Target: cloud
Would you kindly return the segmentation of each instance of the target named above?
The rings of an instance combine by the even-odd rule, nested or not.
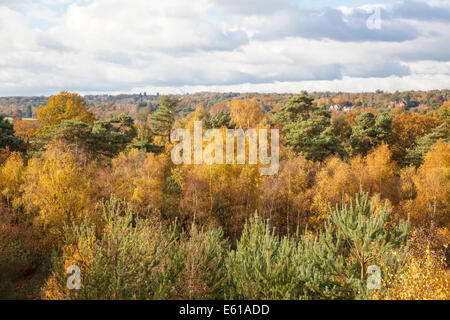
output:
[[[266,0],[253,2],[207,0],[185,1],[128,0],[126,6],[122,0],[55,0],[33,1],[17,9],[0,1],[0,95],[37,94],[55,92],[64,89],[83,92],[130,91],[140,88],[165,88],[193,90],[211,88],[255,89],[281,91],[308,85],[308,88],[350,88],[352,81],[355,88],[379,86],[383,91],[390,85],[392,90],[409,85],[413,88],[424,86],[450,87],[449,63],[450,59],[450,21],[446,14],[449,4],[442,2],[406,1],[393,6],[383,5],[381,30],[369,30],[365,23],[373,6],[355,7],[338,7],[349,2],[335,0],[336,8],[307,9],[287,1]]]
[[[300,37],[314,39],[329,39],[352,42],[357,41],[374,41],[395,42],[411,40],[418,38],[421,34],[415,27],[406,21],[392,20],[382,20],[382,28],[372,30],[367,27],[367,21],[372,13],[362,9],[352,10],[350,14],[346,14],[341,10],[333,8],[326,8],[320,11],[314,10],[280,11],[270,16],[263,17],[256,21],[255,26],[258,30],[255,34],[255,38],[262,39],[276,39],[282,37]]]
[[[408,19],[427,20],[425,21],[433,20],[437,20],[450,21],[450,3],[439,2],[439,5],[431,5],[425,2],[415,1],[406,1],[395,4],[391,13],[387,12],[387,15]]]
[[[215,7],[221,12],[242,15],[261,15],[270,14],[279,10],[290,7],[288,0],[248,0],[244,1],[240,0],[211,0],[211,4]]]
[[[31,3],[31,0],[0,0],[0,5],[16,5],[27,4]]]
[[[313,91],[321,91],[366,92],[380,90],[388,92],[411,90],[422,90],[449,89],[449,77],[441,75],[432,76],[430,75],[411,75],[406,77],[391,76],[380,81],[380,78],[365,78],[345,77],[341,79],[316,81],[286,82],[280,82],[257,84],[244,83],[239,85],[211,86],[195,86],[187,85],[179,87],[149,86],[135,88],[131,91],[135,93],[144,92],[150,92],[154,93],[158,92],[162,94],[173,93],[183,94],[188,93],[211,91],[216,92],[254,92],[271,93],[275,92],[282,93],[297,93],[302,90]],[[118,91],[114,93],[120,93],[124,91]]]
[[[98,0],[87,6],[70,5],[62,24],[51,31],[58,37],[63,38],[76,39],[83,42],[85,46],[110,48],[111,47],[126,46],[127,50],[157,50],[176,51],[215,50],[231,50],[249,42],[246,33],[241,30],[234,30],[225,25],[217,24],[212,17],[208,16],[203,9],[202,4],[206,5],[205,1],[200,0],[194,4],[181,1],[173,1],[167,2],[130,0],[125,7],[122,0]]]

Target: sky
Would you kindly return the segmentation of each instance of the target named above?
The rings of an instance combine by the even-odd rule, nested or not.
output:
[[[234,92],[298,92],[302,90],[317,91],[376,91],[450,89],[450,0],[212,0],[0,0],[0,96],[49,95],[65,90],[86,94],[105,93],[189,93],[205,91]]]

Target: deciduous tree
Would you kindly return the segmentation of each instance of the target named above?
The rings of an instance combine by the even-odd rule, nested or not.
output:
[[[93,113],[88,110],[86,102],[82,97],[75,93],[71,93],[66,91],[61,91],[58,95],[50,97],[48,104],[44,106],[40,106],[37,110],[37,118],[45,127],[50,129],[62,122],[64,120],[68,120],[81,121],[92,125],[95,119]]]

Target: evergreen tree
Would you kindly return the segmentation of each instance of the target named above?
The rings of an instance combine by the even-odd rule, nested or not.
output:
[[[415,143],[414,147],[408,150],[404,161],[403,165],[413,165],[419,167],[423,162],[424,157],[435,143],[440,139],[442,139],[447,142],[450,141],[450,137],[449,126],[447,123],[443,123],[443,124],[433,129],[432,132],[422,137]]]
[[[269,222],[263,220],[256,215],[244,226],[244,230],[235,251],[231,251],[227,264],[227,271],[229,276],[228,297],[234,299],[343,299],[368,298],[370,294],[367,284],[369,266],[378,264],[394,270],[403,261],[409,230],[409,222],[403,220],[394,225],[390,219],[390,212],[387,207],[377,208],[368,200],[368,194],[356,195],[356,203],[349,206],[342,205],[331,211],[329,220],[326,224],[324,230],[315,237],[306,234],[299,239],[295,237],[284,237],[280,239],[269,227]]]
[[[293,147],[294,152],[306,154],[307,159],[322,161],[330,155],[335,154],[344,155],[340,139],[334,133],[333,127],[331,125],[331,115],[328,111],[322,111],[317,111],[306,120],[296,121],[285,126],[286,131],[285,136],[288,145]]]
[[[331,113],[325,109],[317,107],[313,105],[313,98],[308,96],[307,92],[303,91],[301,94],[289,99],[286,103],[275,116],[275,121],[281,125],[288,146],[292,147],[295,152],[300,153],[305,153],[308,159],[323,160],[329,155],[337,153],[343,155],[340,139],[335,134],[331,122]]]
[[[114,118],[103,121],[97,121],[91,130],[95,140],[95,145],[94,147],[97,152],[107,157],[112,158],[120,152],[124,150],[127,145],[136,137],[136,130],[133,119],[127,115],[123,114],[112,117]]]
[[[366,112],[356,117],[356,126],[352,127],[352,133],[350,138],[350,142],[353,156],[359,154],[365,155],[373,148],[379,145],[383,142],[386,142],[391,133],[391,125],[393,116],[392,114],[384,113],[377,116],[370,112]]]
[[[169,299],[175,297],[175,287],[174,283],[182,270],[183,262],[183,253],[179,243],[180,238],[174,226],[166,230],[150,225],[150,221],[137,218],[128,205],[112,197],[111,200],[104,202],[102,221],[106,230],[97,238],[95,224],[87,219],[79,226],[66,227],[65,249],[63,256],[54,257],[54,266],[53,281],[48,283],[45,289],[48,298],[58,297],[68,299]],[[80,267],[82,278],[82,290],[66,290],[67,277],[64,266],[68,261]]]
[[[65,120],[52,131],[52,138],[56,140],[60,140],[64,141],[69,148],[76,154],[80,151],[82,152],[89,153],[94,156],[95,151],[94,148],[95,141],[91,131],[92,127],[88,124],[80,121],[71,121]]]
[[[223,232],[219,229],[208,231],[199,230],[193,225],[188,238],[184,231],[179,231],[176,222],[166,228],[152,224],[150,220],[139,218],[126,202],[122,202],[113,197],[108,201],[103,202],[102,224],[105,231],[98,234],[93,219],[86,218],[80,226],[74,225],[65,227],[65,245],[60,256],[53,256],[53,273],[44,288],[46,297],[50,299],[150,299],[224,299],[225,276],[224,261],[228,244],[223,238]],[[71,264],[77,265],[81,270],[82,290],[67,290],[66,266]]]
[[[306,283],[308,278],[314,281],[313,269],[308,268],[302,252],[294,239],[287,237],[280,239],[276,236],[274,230],[270,230],[269,222],[265,221],[256,214],[245,224],[243,232],[235,250],[231,251],[226,262],[226,266],[228,277],[227,298],[234,299],[262,300],[273,299],[292,299],[315,298],[307,292]]]
[[[143,152],[147,153],[149,152],[157,154],[161,153],[163,148],[154,144],[151,143],[147,140],[137,140],[139,141],[134,141],[126,147],[126,151],[128,151],[132,149],[137,149]]]
[[[32,118],[32,106],[30,105],[28,105],[26,110],[25,117],[28,118]]]
[[[302,91],[301,93],[293,97],[288,99],[285,104],[281,107],[276,117],[276,121],[281,123],[284,122],[290,122],[295,121],[301,118],[301,120],[306,120],[311,114],[315,112],[318,108],[313,106],[312,101],[313,103],[314,98],[310,97],[306,91]]]
[[[111,158],[115,156],[126,148],[136,136],[136,129],[133,123],[133,119],[127,115],[121,114],[110,119],[95,122],[93,126],[81,121],[76,121],[64,120],[60,123],[52,128],[39,133],[32,147],[29,151],[29,155],[34,156],[38,155],[45,149],[47,144],[52,141],[61,141],[76,154],[82,152],[94,158],[100,155]],[[141,150],[156,152],[160,150],[146,141],[145,141],[136,143],[133,147]]]
[[[390,210],[385,206],[377,209],[368,199],[368,193],[362,193],[356,196],[356,202],[354,206],[351,201],[349,208],[346,205],[336,206],[336,210],[330,209],[330,219],[323,235],[323,239],[330,239],[335,238],[337,243],[341,243],[341,249],[338,254],[344,263],[344,268],[352,273],[348,275],[350,281],[358,284],[359,290],[359,294],[365,295],[367,292],[366,280],[367,276],[367,267],[372,264],[377,264],[381,263],[384,266],[395,267],[401,261],[407,241],[410,226],[409,221],[401,221],[394,225],[390,219]]]
[[[90,125],[84,122],[78,121],[63,120],[61,123],[50,129],[40,132],[31,146],[28,150],[28,155],[31,157],[35,157],[39,155],[46,149],[46,145],[51,141],[61,141],[75,153],[82,152],[95,156],[95,149],[94,147],[95,143],[94,138],[91,132],[92,128]]]
[[[17,151],[21,150],[23,144],[23,140],[21,138],[17,137],[14,136],[15,133],[13,125],[2,115],[0,115],[0,149],[3,148],[7,147],[11,150]]]
[[[227,111],[221,108],[213,118],[209,119],[206,123],[207,128],[219,128],[223,127],[228,128],[233,128],[234,126],[230,124],[231,120],[230,113]]]
[[[390,270],[395,270],[403,263],[406,253],[410,223],[403,220],[393,224],[390,218],[390,210],[385,206],[377,209],[368,199],[368,194],[363,192],[356,196],[355,204],[337,206],[334,210],[330,208],[330,216],[323,231],[315,238],[308,236],[303,237],[302,244],[306,259],[317,272],[327,278],[333,286],[327,286],[325,290],[321,289],[316,293],[320,296],[327,292],[327,298],[344,298],[348,299],[361,298],[366,299],[371,295],[367,285],[368,277],[368,267],[372,265],[381,266]]]
[[[167,141],[170,141],[171,130],[174,123],[177,111],[177,106],[180,102],[178,98],[169,95],[167,96],[162,96],[159,100],[160,104],[160,108],[151,116],[151,122],[152,128],[157,135],[167,138]]]

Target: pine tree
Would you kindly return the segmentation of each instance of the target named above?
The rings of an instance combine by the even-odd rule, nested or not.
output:
[[[371,149],[381,144],[382,142],[386,142],[391,133],[391,126],[393,115],[386,113],[381,114],[377,116],[370,112],[366,112],[356,117],[356,126],[352,127],[352,133],[350,139],[352,154],[353,155],[361,154],[365,156]]]
[[[330,209],[330,217],[323,230],[315,237],[305,233],[302,237],[284,237],[280,239],[269,227],[269,222],[263,220],[256,215],[244,226],[244,230],[235,251],[231,251],[226,263],[229,277],[228,297],[235,299],[343,299],[368,298],[370,294],[367,285],[368,266],[379,264],[394,269],[401,263],[405,252],[409,229],[409,221],[401,221],[394,225],[390,219],[390,212],[387,207],[377,208],[369,202],[367,192],[356,196],[356,204],[342,205],[334,210]]]
[[[312,103],[314,99],[308,95],[307,91],[302,91],[301,93],[287,100],[287,102],[282,106],[277,114],[277,122],[294,121],[300,117],[304,120],[309,117],[307,116],[317,110],[317,107],[314,107]]]
[[[386,261],[391,258],[395,250],[401,248],[406,242],[408,238],[409,226],[409,221],[402,221],[390,228],[386,227],[390,220],[390,212],[387,207],[377,208],[368,200],[368,193],[362,193],[356,196],[356,202],[354,207],[351,202],[349,208],[345,205],[337,206],[335,210],[331,209],[330,221],[333,225],[334,230],[337,238],[341,238],[347,245],[349,258],[359,263],[360,279],[363,282],[366,276],[367,266],[371,263],[376,263],[380,258]]]
[[[96,121],[92,129],[92,133],[95,139],[95,144],[94,149],[99,153],[109,157],[113,157],[125,149],[127,145],[131,142],[136,135],[136,130],[133,119],[129,116],[124,114],[120,114],[110,119],[103,121]]]
[[[230,112],[227,111],[223,109],[220,109],[215,116],[208,121],[207,120],[206,126],[209,128],[221,128],[223,127],[227,128],[231,128],[235,127],[231,125],[231,123]]]
[[[11,150],[18,151],[22,148],[23,141],[21,138],[17,137],[14,136],[15,132],[13,126],[4,116],[0,115],[0,149],[7,147]]]
[[[65,243],[62,256],[54,257],[53,272],[44,289],[47,298],[52,299],[168,299],[175,297],[175,282],[183,267],[184,254],[179,241],[185,238],[183,234],[179,235],[174,226],[164,230],[160,227],[150,225],[149,221],[137,218],[135,214],[127,204],[114,198],[103,203],[103,217],[104,232],[97,238],[95,224],[86,218],[80,226],[65,227]],[[66,286],[67,278],[65,271],[67,265],[78,265],[81,269],[81,277],[82,290],[76,290],[68,291]]]
[[[160,107],[151,117],[151,124],[154,131],[158,136],[166,137],[168,142],[170,142],[170,136],[172,127],[174,123],[177,112],[177,106],[180,102],[178,98],[170,96],[162,96],[159,101],[160,101]]]
[[[341,147],[340,139],[335,135],[331,122],[331,112],[313,105],[313,98],[309,96],[306,91],[302,91],[301,94],[291,98],[281,107],[279,112],[276,113],[275,122],[281,125],[288,146],[292,147],[295,152],[300,153],[305,153],[308,159],[323,160],[329,155],[337,153],[342,155],[343,151]]]
[[[396,270],[404,260],[406,253],[410,221],[401,221],[395,224],[390,220],[390,212],[387,207],[377,208],[369,201],[367,192],[356,195],[356,204],[336,206],[336,210],[330,209],[330,217],[323,231],[316,237],[304,236],[301,244],[305,259],[313,270],[313,275],[319,274],[324,278],[311,287],[311,282],[306,282],[315,293],[317,297],[329,299],[365,299],[371,296],[367,285],[368,277],[368,266],[373,265],[378,265],[390,270]],[[323,279],[329,280],[325,283]]]
[[[285,135],[288,145],[292,147],[295,152],[305,154],[307,159],[322,161],[329,156],[333,154],[343,155],[343,151],[340,139],[334,135],[333,129],[331,125],[331,115],[328,111],[317,111],[306,120],[296,121],[285,126]]]
[[[424,157],[435,143],[440,139],[442,139],[447,142],[450,141],[450,137],[449,126],[446,122],[441,125],[433,129],[432,132],[420,138],[415,144],[413,148],[409,149],[405,157],[403,165],[413,165],[419,167],[423,162]]]
[[[226,263],[227,271],[229,279],[227,289],[227,298],[256,300],[267,299],[302,299],[304,283],[300,273],[297,268],[303,264],[301,262],[302,256],[294,240],[286,237],[280,240],[270,228],[268,221],[265,221],[256,214],[244,225],[244,230],[235,251],[231,251]]]

